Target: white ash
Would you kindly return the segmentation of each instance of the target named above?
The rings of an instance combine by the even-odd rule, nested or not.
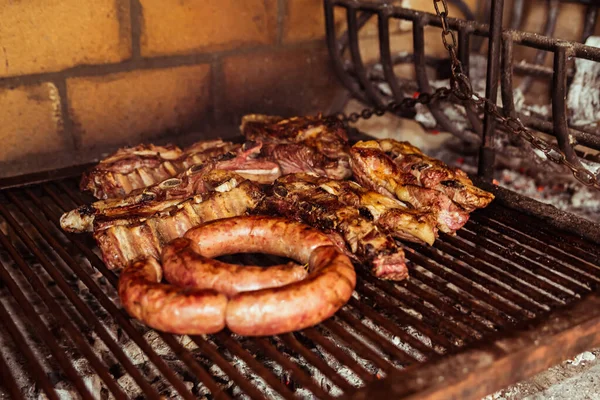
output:
[[[572,361],[570,359],[568,362],[573,365],[576,366],[586,362],[595,360],[596,356],[591,352],[590,351],[586,351],[576,356]]]
[[[575,74],[568,91],[567,102],[571,123],[575,126],[586,126],[589,128],[598,128],[598,123],[600,119],[600,63],[580,58],[575,58]],[[584,44],[594,47],[600,47],[600,37],[596,36],[590,36]]]

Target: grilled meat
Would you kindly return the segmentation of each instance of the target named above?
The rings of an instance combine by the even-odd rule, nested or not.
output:
[[[391,139],[377,140],[381,149],[392,158],[401,171],[400,178],[403,184],[411,184],[437,190],[444,193],[453,201],[470,212],[478,208],[485,208],[495,197],[490,193],[477,188],[469,178],[465,172],[459,169],[449,167],[441,161],[427,156],[414,146],[407,142],[400,142]],[[369,145],[369,141],[364,144]]]
[[[304,174],[292,174],[281,177],[273,184],[271,196],[267,196],[255,212],[274,213],[311,225],[329,233],[333,233],[334,242],[339,246],[339,235],[343,238],[347,248],[341,251],[349,250],[362,262],[372,266],[372,273],[376,276],[383,279],[398,280],[404,279],[408,274],[403,251],[397,245],[392,238],[383,233],[372,221],[361,215],[356,207],[343,204],[338,198],[320,187]]]
[[[146,145],[141,145],[131,148],[123,148],[102,161],[89,171],[84,174],[80,183],[81,190],[89,190],[96,198],[103,199],[119,197],[123,197],[135,189],[143,188],[174,176],[193,165],[198,164],[238,149],[241,145],[219,140],[200,141],[184,151],[173,145],[162,146]]]
[[[158,257],[164,245],[176,238],[182,237],[189,229],[206,221],[242,215],[257,205],[264,196],[256,184],[237,176],[224,191],[213,191],[205,195],[198,195],[186,199],[166,200],[151,205],[157,211],[152,214],[142,216],[134,210],[131,214],[123,215],[116,217],[98,216],[94,224],[94,236],[102,253],[104,261],[110,269],[124,267],[127,263],[142,257]],[[143,208],[149,207],[144,204]]]
[[[367,189],[352,181],[339,181],[320,178],[317,182],[322,189],[338,197],[339,201],[346,205],[356,207],[361,215],[374,221],[380,229],[398,239],[416,242],[424,242],[432,245],[437,236],[437,231],[435,219],[430,213],[420,211],[409,208],[400,201]]]
[[[406,183],[406,178],[394,160],[386,154],[377,141],[370,141],[356,143],[350,150],[352,168],[355,180],[365,187],[392,198],[396,198],[408,204],[419,211],[430,212],[435,216],[439,230],[448,233],[452,233],[459,229],[468,221],[469,215],[467,211],[453,202],[445,193],[432,189],[419,186],[415,184]]]
[[[112,218],[129,215],[141,217],[153,214],[182,200],[196,195],[200,195],[213,191],[226,191],[238,184],[247,177],[260,183],[271,182],[280,175],[278,165],[269,161],[249,159],[249,154],[254,154],[261,150],[259,145],[240,152],[235,158],[219,161],[213,161],[195,165],[176,177],[168,179],[143,189],[139,189],[132,192],[124,198],[101,200],[89,205],[82,206],[63,215],[60,220],[61,226],[65,231],[74,232],[92,231],[95,218],[101,216]],[[240,174],[229,171],[234,170]]]
[[[351,175],[347,150],[348,140],[346,130],[340,122],[331,120],[326,120],[316,117],[298,117],[287,119],[277,117],[261,115],[247,115],[242,118],[241,132],[247,139],[264,143],[262,155],[267,158],[278,162],[284,174],[300,172],[310,172],[336,179],[345,179]]]

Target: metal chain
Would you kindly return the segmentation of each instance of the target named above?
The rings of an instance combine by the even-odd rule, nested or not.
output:
[[[457,55],[457,42],[455,34],[450,28],[447,19],[448,15],[448,6],[446,0],[433,0],[434,7],[437,15],[441,22],[442,28],[441,36],[443,44],[450,56],[452,73],[450,81],[451,88],[439,88],[433,93],[421,93],[415,97],[407,97],[398,102],[393,101],[383,108],[364,109],[360,113],[354,112],[350,114],[338,113],[332,117],[342,121],[354,123],[361,119],[368,119],[373,115],[381,116],[387,112],[395,113],[403,109],[413,109],[417,103],[428,104],[453,96],[463,101],[467,101],[474,105],[478,111],[490,114],[508,131],[518,136],[529,143],[532,147],[542,152],[548,160],[556,164],[565,166],[570,169],[574,177],[584,185],[600,190],[600,181],[593,173],[586,169],[578,167],[569,161],[559,147],[536,136],[518,118],[510,116],[504,116],[500,111],[497,105],[483,97],[473,91],[470,79],[464,74],[462,65]]]

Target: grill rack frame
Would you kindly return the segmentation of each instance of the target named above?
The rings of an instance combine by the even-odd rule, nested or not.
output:
[[[516,30],[522,24],[524,1],[514,1],[510,29],[501,29],[504,0],[491,0],[491,6],[485,0],[483,14],[489,14],[490,24],[464,19],[448,18],[449,28],[457,32],[458,55],[466,75],[470,77],[469,60],[473,51],[478,52],[484,39],[489,39],[488,63],[485,84],[487,100],[495,104],[498,90],[500,90],[503,105],[497,107],[504,115],[520,118],[526,127],[553,137],[568,160],[578,167],[583,168],[580,157],[586,154],[574,148],[577,144],[600,151],[600,136],[597,132],[573,127],[570,123],[567,105],[568,83],[573,74],[573,68],[567,68],[567,60],[580,58],[600,63],[600,49],[580,43],[553,38],[560,4],[570,0],[553,0],[548,2],[548,15],[543,35]],[[393,100],[399,102],[406,96],[403,86],[408,86],[410,82],[397,76],[393,70],[396,64],[413,63],[418,92],[432,93],[432,84],[426,66],[433,63],[439,69],[449,59],[437,59],[425,55],[425,27],[442,27],[436,14],[399,7],[384,1],[366,0],[324,0],[327,44],[333,67],[340,81],[354,97],[369,105],[381,107]],[[497,134],[495,121],[486,115],[482,124],[471,106],[465,107],[467,129],[462,129],[444,114],[440,104],[429,104],[428,108],[440,128],[465,141],[480,146],[478,175],[487,181],[491,181],[497,149],[494,145]],[[519,85],[524,94],[528,91],[534,78],[539,77],[550,80],[553,88],[551,96],[552,115],[546,119],[517,112],[513,92],[516,73],[526,77]],[[413,54],[393,56],[389,29],[391,20],[412,22]],[[379,44],[379,59],[367,65],[362,57],[359,42],[359,32],[371,18],[376,18]],[[571,1],[587,4],[585,23],[582,34],[582,42],[592,34],[596,24],[599,6],[593,2]],[[537,51],[533,62],[514,63],[514,49],[517,45]],[[345,10],[347,29],[340,34],[335,29],[335,10]],[[384,93],[376,88],[372,77],[389,85],[391,94]],[[542,66],[548,52],[554,58],[552,67]],[[399,116],[414,117],[413,113],[405,112]],[[462,1],[457,0],[460,9],[467,7]],[[374,67],[380,66],[383,74]]]
[[[488,209],[476,212],[473,221],[454,238],[444,235],[433,248],[410,244],[404,246],[408,259],[420,267],[412,267],[411,279],[397,286],[373,278],[361,272],[357,290],[361,300],[352,298],[347,306],[333,318],[314,328],[274,338],[251,339],[252,346],[263,358],[256,358],[245,342],[225,331],[209,338],[192,337],[200,352],[223,370],[240,390],[253,398],[267,397],[232,365],[230,355],[221,354],[224,348],[238,356],[284,398],[292,398],[292,390],[264,360],[271,360],[289,371],[293,382],[309,390],[318,398],[331,398],[300,365],[280,352],[281,348],[306,360],[343,391],[341,398],[373,398],[384,394],[398,398],[425,398],[438,396],[464,398],[477,398],[518,381],[587,349],[600,345],[600,262],[600,229],[597,225],[497,187],[478,182],[481,186],[494,192],[497,198]],[[23,275],[43,298],[47,290],[34,274],[23,274],[35,264],[40,264],[85,319],[82,323],[73,318],[63,321],[64,332],[72,341],[69,348],[89,353],[88,332],[93,331],[106,342],[125,372],[141,385],[147,398],[158,398],[159,390],[153,385],[143,383],[148,377],[119,352],[118,346],[94,313],[73,291],[72,280],[81,280],[104,308],[132,340],[139,346],[163,377],[184,398],[195,398],[183,384],[182,379],[147,342],[139,325],[111,300],[75,257],[81,255],[112,285],[116,285],[117,275],[107,269],[90,246],[90,238],[80,235],[65,235],[66,245],[55,235],[60,211],[87,200],[75,187],[75,180],[59,178],[74,173],[72,169],[29,176],[37,184],[24,186],[12,178],[0,182],[13,188],[0,190],[0,218],[11,228],[5,233],[0,232],[0,251],[8,252],[18,265],[16,270],[0,260],[0,289],[18,295],[19,289],[10,283],[11,275]],[[231,398],[231,393],[223,391],[208,368],[173,335],[159,333],[160,338],[193,376],[218,398]],[[400,370],[395,366],[381,380],[331,341],[330,335],[383,370],[398,362],[409,367]],[[323,348],[364,382],[366,387],[356,388],[306,343]],[[364,317],[381,327],[426,358],[425,362],[418,360],[364,323]],[[40,360],[26,348],[23,355],[32,363],[31,373],[41,390],[53,391],[52,385],[36,365]],[[21,347],[26,341],[19,327],[11,325],[0,332]],[[45,329],[48,334],[39,336],[58,355],[62,349],[56,342],[59,331]],[[9,368],[3,377],[5,389],[18,398]],[[408,325],[436,344],[429,346],[404,329]],[[585,285],[575,283],[561,275],[570,271]],[[67,359],[53,364],[66,371],[71,360]],[[545,281],[547,277],[562,283],[559,289]],[[543,255],[531,245],[548,245]],[[58,319],[56,308],[47,311],[52,319]],[[423,316],[420,320],[405,310],[415,310]],[[26,246],[25,251],[12,244],[15,239]],[[520,251],[508,252],[516,239],[524,243],[513,245]],[[22,218],[34,227],[32,232],[25,229]],[[31,324],[41,329],[46,323],[40,320]],[[7,362],[0,350],[0,368]],[[369,339],[369,345],[357,340],[356,336]],[[0,301],[0,316],[8,316]],[[107,367],[100,362],[95,366],[101,371]],[[378,339],[377,352],[370,347]],[[37,248],[28,258],[23,255]],[[540,272],[532,276],[527,269]]]

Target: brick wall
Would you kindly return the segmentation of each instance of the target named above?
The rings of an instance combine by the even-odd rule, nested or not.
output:
[[[250,112],[263,112],[287,115],[319,112],[327,108],[340,87],[330,68],[324,42],[322,0],[181,0],[174,2],[159,0],[0,0],[0,176],[8,176],[89,161],[118,146],[143,142],[187,141],[184,133],[195,131],[206,137],[233,135],[241,115]]]

